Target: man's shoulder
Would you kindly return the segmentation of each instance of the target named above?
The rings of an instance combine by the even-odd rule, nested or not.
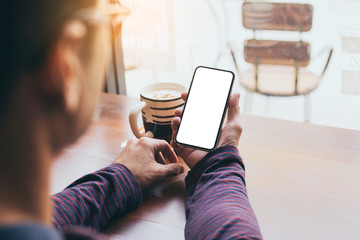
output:
[[[67,230],[62,233],[55,229],[38,223],[21,223],[17,224],[5,225],[0,226],[0,240],[16,240],[20,239],[25,240],[83,240],[106,240],[108,239],[105,235],[98,234],[88,229],[79,227]]]
[[[5,240],[15,240],[19,239],[28,240],[43,240],[47,239],[52,240],[62,240],[64,239],[59,232],[56,231],[56,230],[41,224],[35,223],[21,223],[17,224],[5,225],[0,226],[0,239]]]

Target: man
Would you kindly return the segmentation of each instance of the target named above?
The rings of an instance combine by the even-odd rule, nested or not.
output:
[[[103,85],[106,62],[109,55],[110,38],[109,29],[110,23],[116,30],[116,20],[121,18],[122,9],[119,4],[102,0],[13,0],[2,3],[1,18],[2,30],[0,46],[1,71],[0,106],[0,239],[103,239],[104,236],[94,234],[94,230],[102,230],[112,217],[129,211],[139,206],[142,199],[142,191],[160,180],[183,173],[184,169],[177,161],[176,154],[165,141],[151,139],[131,140],[112,165],[81,178],[50,199],[49,194],[50,169],[53,160],[60,150],[78,138],[86,129],[90,122]],[[247,197],[244,176],[244,166],[236,148],[242,131],[239,122],[239,95],[233,95],[230,100],[227,119],[222,132],[219,148],[209,153],[182,147],[172,143],[176,153],[184,159],[191,169],[186,180],[186,212],[187,222],[184,236],[188,239],[261,239],[261,233]],[[181,108],[171,126],[175,134],[180,122]]]

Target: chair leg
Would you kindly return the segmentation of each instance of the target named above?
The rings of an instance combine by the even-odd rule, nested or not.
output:
[[[218,65],[220,61],[220,60],[222,57],[222,53],[218,53],[218,55],[216,59],[215,58],[214,66],[217,67],[218,67]]]
[[[246,93],[245,100],[245,105],[244,112],[247,114],[251,114],[252,112],[252,105],[253,95],[252,93],[247,91]]]
[[[308,94],[306,95],[304,95],[304,121],[309,123],[310,121],[311,110],[311,106],[310,95]]]
[[[266,114],[269,115],[270,109],[270,100],[269,102],[270,98],[269,96],[266,96],[265,102],[266,100],[265,108]]]

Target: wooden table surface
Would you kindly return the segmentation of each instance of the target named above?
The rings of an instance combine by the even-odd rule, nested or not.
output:
[[[243,134],[239,148],[246,167],[248,193],[265,239],[360,239],[360,131],[349,130],[246,115],[242,115]],[[64,150],[54,163],[52,178],[52,193],[60,191],[70,183],[83,175],[109,165],[121,151],[121,145],[124,141],[133,137],[128,121],[128,113],[139,100],[117,95],[104,94],[99,105],[99,117],[78,142]],[[184,174],[160,184],[144,194],[144,202],[139,208],[113,221],[105,231],[112,239],[184,239],[185,216],[184,211]]]

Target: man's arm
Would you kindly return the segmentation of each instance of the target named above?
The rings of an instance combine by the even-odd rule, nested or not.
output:
[[[230,98],[227,111],[227,119],[221,131],[221,135],[219,141],[219,147],[209,153],[199,150],[189,148],[179,145],[173,140],[172,145],[174,149],[184,160],[191,169],[186,179],[186,201],[185,205],[187,224],[186,222],[185,235],[186,239],[262,239],[259,227],[255,216],[248,199],[245,184],[245,175],[244,166],[237,149],[242,131],[240,121],[239,94],[233,94]],[[172,121],[173,137],[176,135],[181,119],[182,109],[178,109],[175,113],[176,118]],[[182,97],[185,102],[187,97],[187,93],[183,93]]]
[[[70,229],[74,226],[83,226],[98,230],[102,230],[113,216],[122,214],[135,208],[142,202],[142,192],[139,183],[131,172],[123,165],[115,163],[94,173],[86,175],[73,183],[61,192],[52,196],[53,208],[53,224],[60,230]]]
[[[70,229],[74,226],[83,226],[98,230],[102,230],[113,216],[122,214],[135,208],[142,202],[142,191],[148,188],[157,182],[166,178],[178,175],[184,171],[184,167],[178,163],[177,156],[166,141],[147,138],[143,138],[139,140],[132,139],[128,141],[127,145],[117,158],[114,163],[108,167],[91,174],[85,176],[76,181],[61,192],[53,196],[53,210],[54,208],[53,220],[55,227],[61,230]]]
[[[186,239],[262,239],[258,223],[249,201],[246,190],[244,166],[238,152],[237,148],[233,146],[224,146],[211,152],[194,167],[189,173],[186,179],[186,215],[187,221],[185,231],[185,235]]]

